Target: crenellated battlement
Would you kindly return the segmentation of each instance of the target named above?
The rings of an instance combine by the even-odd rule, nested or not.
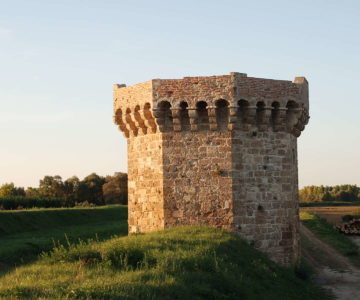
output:
[[[114,85],[114,120],[126,137],[162,132],[201,131],[208,130],[212,131],[248,130],[254,126],[260,131],[270,130],[291,132],[294,136],[299,136],[307,123],[309,118],[308,109],[308,85],[305,77],[296,77],[294,82],[247,77],[245,73],[231,73],[231,75],[203,77],[186,77],[182,79],[163,80],[157,79],[132,86]]]

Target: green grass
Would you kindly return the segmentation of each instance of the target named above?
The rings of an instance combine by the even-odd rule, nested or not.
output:
[[[107,239],[115,235],[127,235],[127,206],[113,205],[115,206],[109,206],[90,208],[78,208],[40,209],[17,211],[0,211],[0,273],[5,270],[19,264],[27,263],[37,258],[42,251],[49,251],[54,247],[54,243],[64,243],[67,239],[73,243],[77,242],[79,238],[83,239],[94,238],[101,240]]]
[[[26,299],[223,299],[329,299],[329,296],[309,282],[296,277],[292,269],[279,266],[235,235],[218,229],[203,227],[178,227],[159,232],[114,238],[104,242],[93,241],[88,243],[69,244],[55,248],[50,254],[44,254],[39,261],[30,265],[20,267],[0,279],[0,298],[9,299],[15,298]]]
[[[318,237],[325,242],[333,247],[342,254],[348,257],[355,265],[360,266],[360,250],[356,244],[352,242],[349,238],[344,235],[339,233],[335,228],[324,219],[320,217],[313,213],[305,212],[300,212],[300,218],[303,224],[307,227]]]

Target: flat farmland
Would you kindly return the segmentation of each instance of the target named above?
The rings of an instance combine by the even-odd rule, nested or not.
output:
[[[342,216],[346,215],[350,215],[354,213],[355,212],[360,210],[360,206],[346,206],[332,207],[328,206],[330,207],[304,207],[300,208],[300,211],[305,212],[311,212],[316,214],[323,218],[325,218],[329,223],[334,225],[337,224],[342,223]]]

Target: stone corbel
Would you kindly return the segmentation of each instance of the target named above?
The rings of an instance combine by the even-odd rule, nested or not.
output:
[[[268,126],[269,126],[272,112],[272,107],[265,106],[264,108],[257,112],[258,116],[257,115],[258,125],[259,131],[263,131],[267,130]]]
[[[136,109],[134,115],[136,121],[135,122],[137,127],[141,129],[142,133],[145,134],[147,133],[147,126],[146,126],[144,118],[142,118],[142,114],[140,109]]]
[[[126,126],[126,125],[123,121],[122,115],[121,111],[118,111],[114,116],[114,122],[117,126],[118,124],[118,129],[123,132],[124,135],[127,139],[129,136],[129,131]]]
[[[286,125],[285,120],[286,120],[287,108],[281,107],[280,107],[276,109],[273,109],[272,113],[272,117],[273,121],[274,131],[281,131],[285,129]]]
[[[178,132],[182,130],[181,123],[181,108],[171,108],[171,112],[173,120],[173,129]]]
[[[124,118],[126,122],[126,128],[134,134],[134,136],[137,136],[138,132],[138,127],[137,127],[133,118],[131,114],[132,113],[125,113]]]
[[[229,115],[228,130],[232,130],[236,129],[237,119],[237,113],[238,107],[234,106],[230,106],[229,109]]]
[[[208,110],[209,126],[210,130],[215,131],[217,130],[217,126],[216,113],[216,107],[214,106],[208,106],[207,109]]]
[[[247,106],[244,110],[243,123],[244,121],[244,129],[246,129],[251,125],[257,124],[256,123],[256,117],[257,107],[255,106]]]
[[[193,107],[189,107],[191,108],[187,108],[189,114],[190,126],[190,130],[193,131],[197,131],[198,129],[198,120],[197,109]]]
[[[157,108],[153,108],[153,113],[155,120],[156,123],[158,127],[160,132],[164,132],[165,130],[165,120],[162,109]]]
[[[309,121],[309,117],[307,112],[304,108],[300,117],[299,120],[295,126],[295,128],[299,130],[299,131],[303,131],[305,127],[305,126],[308,122]]]
[[[298,136],[298,134],[301,135],[297,132],[299,131],[296,127],[296,126],[300,120],[301,117],[303,112],[303,108],[290,108],[287,110],[286,119],[286,127],[288,132],[290,132],[294,133],[294,135]],[[296,130],[296,134],[295,132]]]
[[[144,123],[146,127],[150,128],[151,132],[154,133],[156,132],[156,128],[157,126],[154,118],[150,110],[149,109],[139,110],[142,119],[144,120]]]

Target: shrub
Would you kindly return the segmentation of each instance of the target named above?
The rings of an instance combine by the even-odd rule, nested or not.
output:
[[[13,210],[23,208],[52,208],[65,207],[69,206],[64,200],[55,198],[50,198],[30,197],[1,197],[0,200],[0,208],[6,210]]]
[[[348,222],[354,219],[355,218],[351,215],[346,215],[342,216],[343,223],[344,222]]]

